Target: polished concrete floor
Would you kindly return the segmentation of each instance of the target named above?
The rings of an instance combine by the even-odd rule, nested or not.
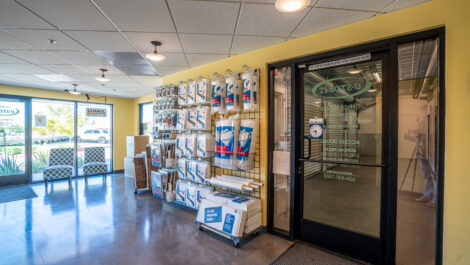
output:
[[[73,180],[71,191],[66,182],[56,182],[46,191],[43,184],[33,185],[34,191],[38,194],[37,198],[0,204],[0,264],[85,264],[89,265],[100,264],[269,264],[287,250],[293,243],[275,236],[264,233],[247,242],[239,249],[234,248],[228,240],[214,235],[207,231],[198,231],[194,223],[196,212],[179,205],[165,203],[149,194],[133,195],[134,185],[131,179],[125,178],[121,175],[108,176],[106,183],[101,177],[89,178],[87,184],[83,179]]]

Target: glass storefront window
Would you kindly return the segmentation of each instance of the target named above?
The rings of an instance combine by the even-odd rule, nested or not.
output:
[[[140,135],[150,135],[152,134],[153,116],[154,113],[153,108],[153,103],[142,103],[144,104],[140,104],[140,118],[139,116],[140,122]]]

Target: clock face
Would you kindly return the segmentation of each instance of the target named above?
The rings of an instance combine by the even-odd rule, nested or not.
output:
[[[317,138],[321,137],[323,132],[321,131],[323,130],[322,126],[318,125],[312,125],[310,128],[310,133],[311,137],[316,138]]]

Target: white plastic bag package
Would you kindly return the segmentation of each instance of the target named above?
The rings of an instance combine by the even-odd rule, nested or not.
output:
[[[197,195],[196,206],[198,209],[202,200],[207,198],[208,194],[209,194],[213,191],[213,187],[210,186],[198,185]]]
[[[236,112],[240,111],[240,99],[241,81],[239,77],[238,73],[231,73],[225,77],[226,83],[226,96],[225,100],[226,110],[229,112]]]
[[[176,150],[175,152],[176,156],[180,157],[185,155],[186,143],[186,135],[184,134],[178,134],[176,137]]]
[[[237,161],[236,156],[238,148],[238,144],[239,128],[240,121],[237,115],[230,117],[227,119],[220,120],[220,138],[216,144],[216,151],[219,155],[218,167],[229,169],[237,169]]]
[[[212,95],[211,112],[212,114],[219,113],[225,113],[225,99],[226,93],[225,86],[225,82],[223,78],[219,76],[214,76],[211,80],[211,85]]]
[[[210,163],[207,161],[197,161],[196,170],[196,177],[195,181],[198,183],[204,184],[206,181],[206,180],[211,178],[211,170]]]
[[[197,135],[195,134],[186,134],[185,149],[185,153],[184,151],[185,156],[190,157],[196,157],[197,147]]]
[[[254,168],[255,162],[255,151],[257,138],[259,127],[259,121],[255,119],[242,119],[240,123],[240,128],[238,140],[238,150],[237,154],[238,164],[238,168],[242,170],[250,170]]]
[[[202,79],[198,81],[196,85],[196,103],[210,103],[211,101],[210,81],[211,80],[206,79]]]
[[[186,205],[192,208],[196,208],[197,194],[198,187],[195,185],[191,183],[190,182],[187,186],[186,191]]]
[[[176,201],[178,201],[184,203],[185,203],[186,199],[186,190],[188,183],[187,181],[183,180],[177,180],[176,185]]]
[[[196,88],[197,82],[195,81],[191,81],[187,86],[188,90],[187,95],[187,103],[188,105],[192,105],[196,103]]]
[[[258,101],[259,81],[259,77],[258,72],[254,69],[247,69],[246,71],[242,73],[243,91],[243,106],[244,110],[257,110],[259,107]]]
[[[203,130],[210,130],[211,128],[211,119],[210,108],[206,106],[202,106],[197,109],[196,124],[196,129]]]
[[[187,159],[181,158],[179,160],[178,158],[177,168],[178,174],[178,178],[181,179],[186,179],[187,171]]]
[[[183,106],[187,104],[187,84],[183,83],[179,83],[181,84],[178,87],[178,105]]]
[[[220,120],[216,120],[215,123],[215,128],[214,147],[214,166],[219,167],[220,167],[220,151],[218,148],[218,143],[220,143],[221,128],[221,124]]]
[[[182,130],[186,129],[187,116],[187,112],[189,112],[185,109],[182,109],[178,111],[177,118],[177,123],[176,128],[180,130]]]
[[[214,155],[214,138],[212,134],[208,133],[204,133],[202,134],[198,134],[197,137],[197,156],[200,157],[204,158],[213,157]]]
[[[198,110],[196,109],[189,109],[187,112],[187,117],[186,128],[189,129],[197,129],[197,122]]]
[[[197,162],[199,161],[193,160],[187,160],[187,179],[188,179],[195,182],[197,178],[196,176],[197,166]]]

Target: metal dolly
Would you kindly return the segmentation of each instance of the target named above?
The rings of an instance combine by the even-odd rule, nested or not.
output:
[[[252,232],[242,236],[243,237],[236,237],[208,226],[196,220],[195,223],[200,231],[202,231],[206,230],[211,231],[215,233],[231,240],[232,244],[235,248],[239,248],[242,241],[246,241],[263,232],[264,230],[262,226],[256,229]]]

